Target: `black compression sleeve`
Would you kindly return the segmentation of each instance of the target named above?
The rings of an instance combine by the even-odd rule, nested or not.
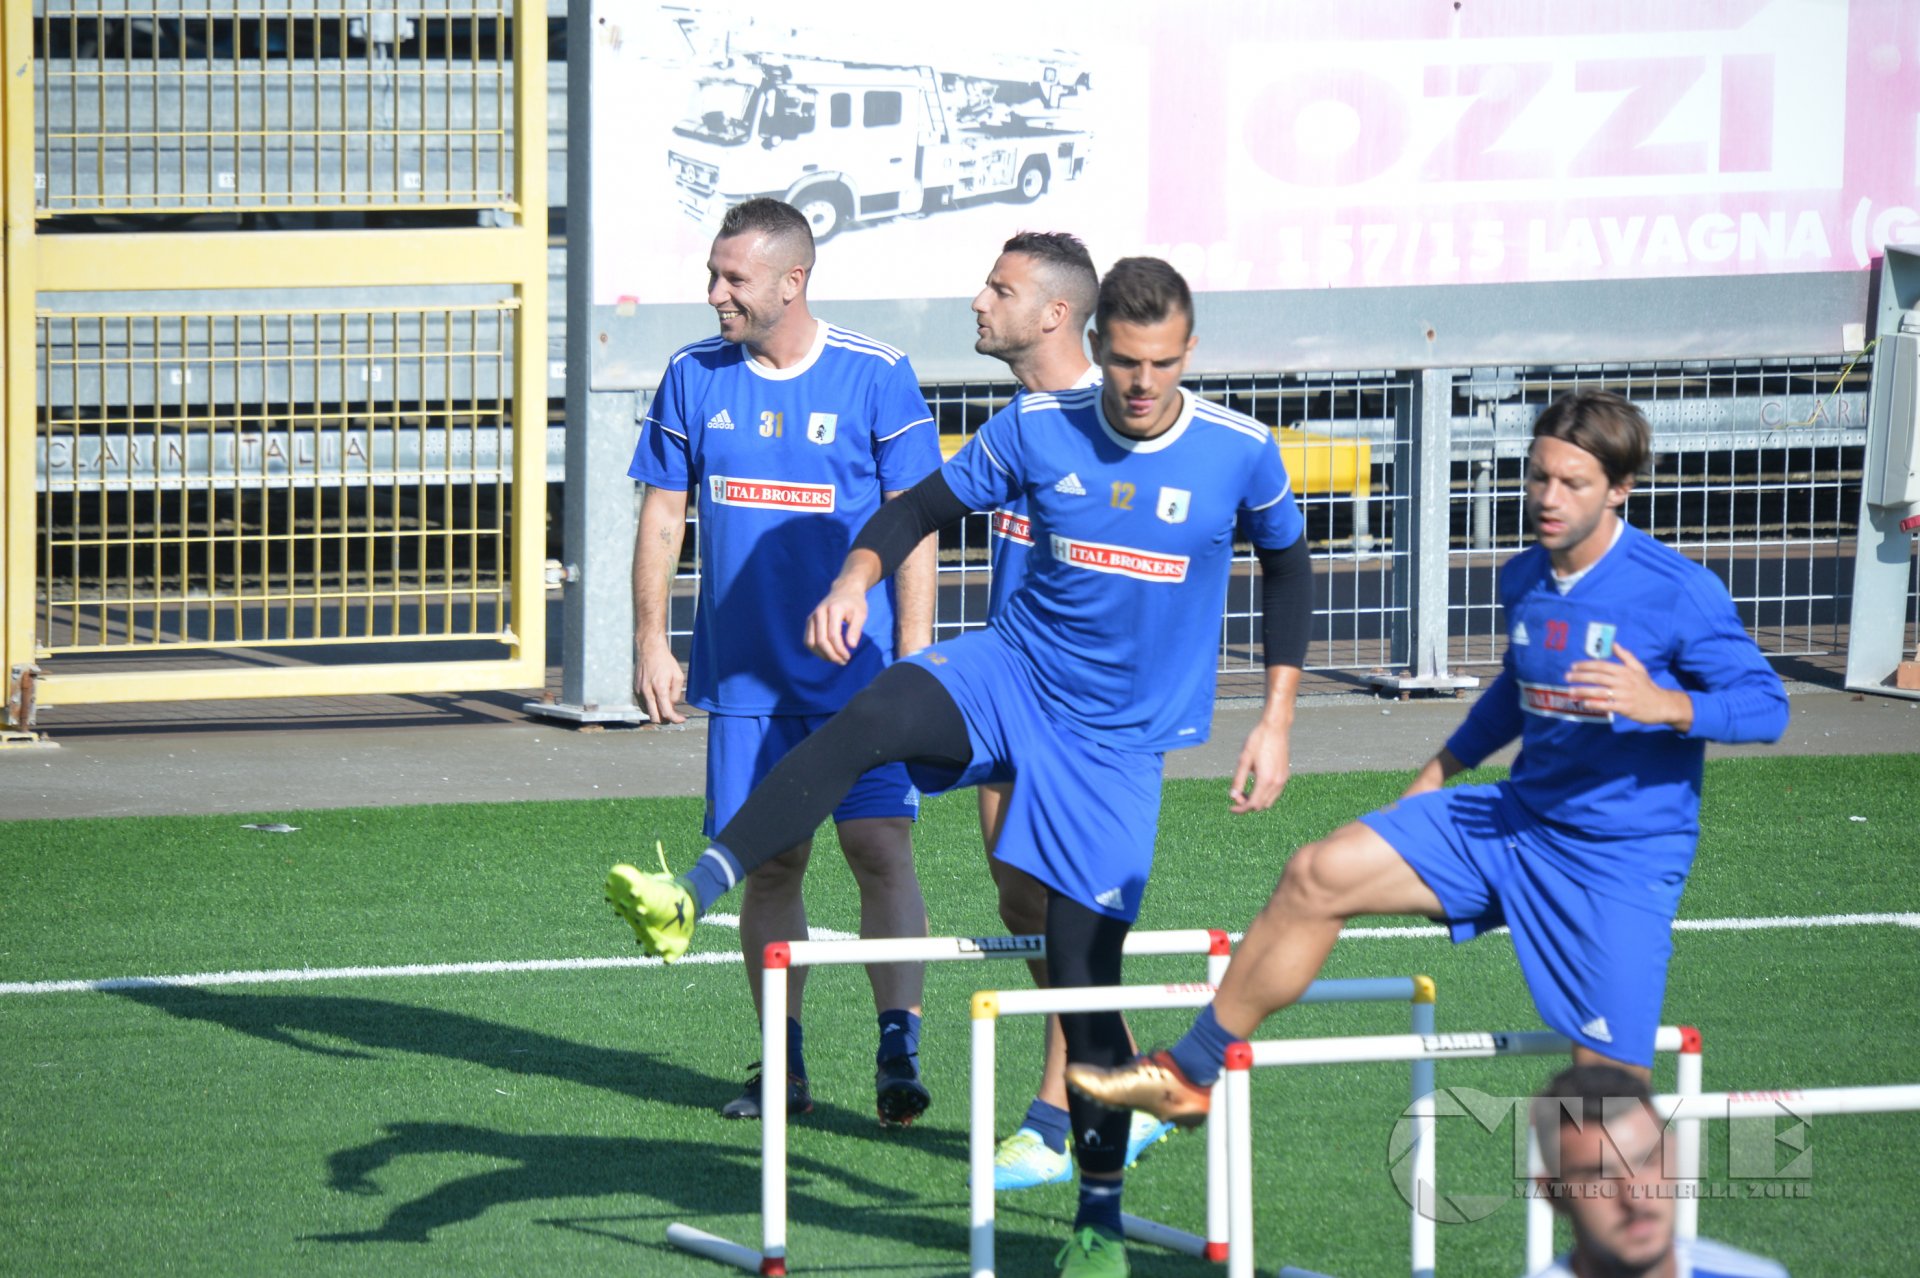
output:
[[[1312,564],[1304,535],[1286,549],[1254,548],[1262,572],[1263,644],[1264,664],[1269,667],[1277,665],[1300,668],[1304,665],[1312,623],[1311,603]]]
[[[891,575],[899,565],[926,536],[964,517],[970,510],[953,493],[941,472],[937,470],[896,498],[884,503],[859,531],[851,549],[867,549],[880,557],[883,577]]]

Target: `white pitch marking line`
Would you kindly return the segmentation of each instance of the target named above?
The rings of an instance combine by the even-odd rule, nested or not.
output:
[[[386,978],[661,967],[663,960],[644,956],[612,956],[568,959],[482,961],[459,963],[216,972],[180,975],[26,982],[0,982],[0,996],[180,987],[184,988]],[[1895,926],[1920,930],[1920,912],[1675,920],[1675,931],[1743,931],[1882,926]],[[1343,939],[1403,938],[1416,939],[1444,937],[1447,931],[1439,926],[1347,928],[1341,934]],[[717,965],[741,963],[741,955],[732,951],[689,954],[675,965]],[[723,926],[738,926],[737,915],[707,915],[702,921]],[[847,934],[823,929],[809,929],[813,939],[855,939]]]

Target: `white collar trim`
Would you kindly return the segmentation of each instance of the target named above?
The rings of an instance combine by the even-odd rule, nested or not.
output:
[[[1172,445],[1184,432],[1191,422],[1194,410],[1194,397],[1184,386],[1180,386],[1181,408],[1176,420],[1169,428],[1153,438],[1142,440],[1119,432],[1109,423],[1104,410],[1104,395],[1097,398],[1098,420],[1102,430],[1111,441],[1127,451],[1144,454],[1160,451]]]
[[[742,347],[743,361],[749,370],[760,377],[774,381],[791,380],[800,376],[810,369],[818,359],[825,346],[829,326],[826,322],[815,318],[816,329],[810,349],[800,361],[787,368],[776,368],[763,364],[754,357],[750,350]]]

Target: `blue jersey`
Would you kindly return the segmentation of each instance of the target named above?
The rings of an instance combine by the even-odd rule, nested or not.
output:
[[[1026,501],[1023,495],[1004,503],[989,513],[989,545],[990,587],[988,617],[995,616],[1024,581],[1029,551],[1033,543]],[[1102,377],[1098,366],[1090,366],[1069,390],[1101,385]]]
[[[1725,588],[1709,571],[1636,529],[1624,525],[1616,543],[1563,595],[1555,583],[1546,549],[1533,545],[1501,568],[1499,588],[1509,639],[1503,670],[1447,743],[1458,760],[1471,767],[1518,735],[1522,746],[1507,786],[1530,816],[1564,831],[1586,850],[1579,870],[1600,893],[1671,914],[1676,907],[1695,849],[1705,741],[1772,741],[1785,730],[1788,711],[1782,684],[1743,628]],[[1585,659],[1609,659],[1617,644],[1635,655],[1659,688],[1685,690],[1693,702],[1693,724],[1687,733],[1635,722],[1586,707],[1570,689],[1569,667]]]
[[[1119,750],[1160,751],[1201,743],[1210,731],[1222,617],[1236,525],[1259,547],[1284,548],[1300,538],[1303,526],[1275,440],[1264,425],[1183,391],[1176,423],[1152,441],[1131,440],[1110,428],[1101,409],[1099,388],[1020,395],[987,423],[942,472],[956,496],[975,510],[988,510],[1025,498],[1033,542],[1025,581],[989,622],[1033,668],[1042,710],[1071,729]]]
[[[714,337],[676,352],[646,414],[629,475],[648,485],[696,493],[701,580],[688,687],[688,703],[711,712],[757,716],[832,713],[888,664],[894,647],[894,613],[888,588],[872,591],[864,639],[845,668],[819,659],[804,647],[805,618],[830,588],[856,533],[890,492],[908,488],[940,466],[937,430],[905,355],[889,346],[821,321],[811,353],[793,368],[775,370],[754,362],[742,346]]]

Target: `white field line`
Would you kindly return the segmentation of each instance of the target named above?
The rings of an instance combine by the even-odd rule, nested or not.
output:
[[[0,996],[180,987],[204,987],[388,978],[661,967],[663,960],[643,956],[583,958],[242,971],[82,980],[0,982]],[[1673,930],[1710,932],[1894,926],[1920,930],[1920,912],[1675,920]],[[1436,926],[1362,927],[1343,929],[1341,939],[1403,938],[1420,939],[1445,937],[1446,929]],[[677,961],[688,966],[738,964],[742,955],[731,951],[691,954]],[[809,929],[812,940],[854,940],[851,935],[826,929]],[[701,920],[712,925],[738,927],[737,915],[712,914]]]

